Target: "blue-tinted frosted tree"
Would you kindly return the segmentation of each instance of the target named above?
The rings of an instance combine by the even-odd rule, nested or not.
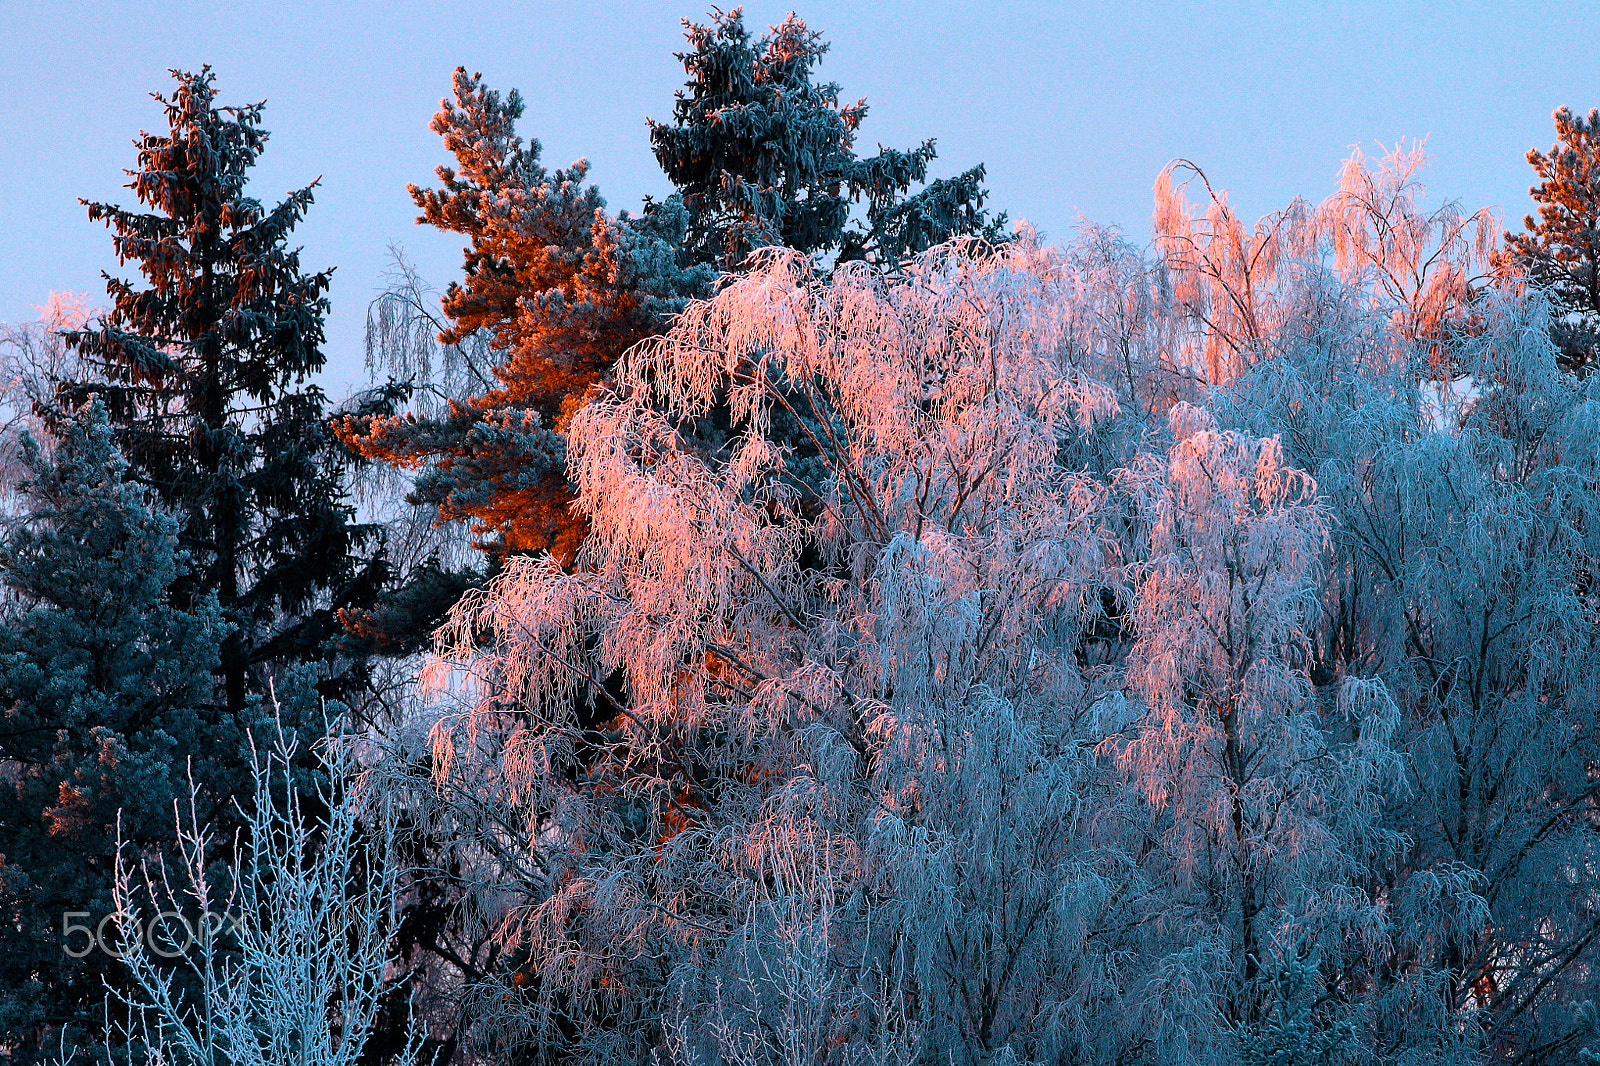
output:
[[[1141,862],[1166,898],[1167,916],[1158,943],[1207,945],[1216,954],[1219,1007],[1234,1031],[1250,1034],[1273,1012],[1276,977],[1324,959],[1373,970],[1382,962],[1372,949],[1392,934],[1382,900],[1359,889],[1359,871],[1398,850],[1399,842],[1382,821],[1385,796],[1401,782],[1401,761],[1390,745],[1399,712],[1380,680],[1350,675],[1318,696],[1309,670],[1328,518],[1309,476],[1285,464],[1279,441],[1220,430],[1208,412],[1180,403],[1170,414],[1175,442],[1162,463],[1140,460],[1123,477],[1137,510],[1135,640],[1126,662],[1131,693],[1140,696],[1145,713],[1106,747],[1126,770],[1148,818],[1135,820],[1148,840]],[[1328,1033],[1352,1028],[1337,1000],[1314,1018]],[[1358,1055],[1361,1043],[1352,1030],[1343,1052]]]
[[[64,914],[91,927],[113,911],[111,870],[119,835],[142,851],[158,852],[173,841],[172,802],[187,792],[186,767],[192,771],[202,804],[226,804],[245,738],[234,720],[217,720],[211,677],[227,627],[213,598],[179,606],[171,590],[191,564],[179,546],[178,525],[133,484],[102,407],[95,403],[59,422],[63,436],[47,450],[30,437],[23,437],[22,519],[0,544],[0,575],[6,595],[0,614],[0,757],[6,769],[0,794],[0,1021],[10,1052],[26,1061],[54,1052],[59,1032],[92,1046],[102,1025],[103,982],[122,983],[114,959],[64,935]]]
[[[297,777],[299,737],[268,718],[251,735],[246,789],[237,806],[238,834],[229,842],[227,827],[206,818],[207,797],[192,788],[174,804],[171,854],[155,862],[132,839],[118,839],[114,893],[124,972],[111,1001],[123,1019],[115,1029],[121,1043],[148,1062],[186,1066],[225,1062],[242,1066],[354,1066],[363,1061],[390,992],[389,953],[401,875],[395,804],[365,785],[355,739],[335,728],[317,739],[326,782],[306,795]],[[426,1044],[419,1028],[402,1033],[396,1066],[411,1066],[439,1050]]]
[[[1310,651],[1312,682],[1330,692],[1350,677],[1380,678],[1401,712],[1390,743],[1404,758],[1407,782],[1391,794],[1382,823],[1406,845],[1356,878],[1370,898],[1388,900],[1391,928],[1381,969],[1320,961],[1318,993],[1369,989],[1375,1040],[1400,1048],[1447,1037],[1516,1062],[1566,1062],[1583,1036],[1573,1007],[1596,996],[1589,975],[1596,930],[1590,910],[1594,742],[1589,690],[1595,631],[1591,602],[1594,416],[1587,389],[1562,373],[1549,339],[1549,306],[1513,287],[1480,291],[1462,301],[1460,285],[1481,263],[1480,248],[1437,229],[1434,262],[1447,281],[1416,274],[1409,290],[1384,286],[1377,256],[1331,256],[1302,265],[1304,280],[1290,293],[1300,309],[1271,334],[1252,370],[1216,396],[1220,418],[1253,433],[1279,435],[1290,461],[1315,473],[1330,513],[1330,545]],[[1389,201],[1394,218],[1366,210],[1344,217],[1347,237],[1362,223],[1373,231],[1347,248],[1379,248],[1379,233],[1417,232],[1414,189]],[[1410,323],[1455,322],[1444,330],[1415,330]]]

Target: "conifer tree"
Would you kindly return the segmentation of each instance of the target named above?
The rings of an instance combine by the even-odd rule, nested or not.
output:
[[[144,491],[132,484],[101,405],[96,405],[64,416],[53,455],[24,436],[24,521],[0,545],[0,574],[6,596],[0,626],[0,763],[6,767],[0,794],[0,1029],[21,1041],[6,1047],[25,1058],[54,1052],[54,1033],[67,1026],[76,1040],[100,1022],[105,979],[118,980],[119,965],[79,930],[68,932],[64,923],[93,928],[112,911],[112,871],[119,832],[144,855],[173,840],[172,803],[188,793],[187,772],[208,804],[230,793],[224,768],[241,764],[241,722],[218,717],[210,679],[227,626],[210,593],[178,606],[169,592],[192,565],[179,546],[177,522],[151,507]]]
[[[330,692],[341,629],[334,611],[366,596],[383,577],[382,552],[360,558],[378,532],[354,523],[339,480],[345,454],[328,428],[324,394],[304,380],[324,366],[323,329],[331,271],[306,274],[286,241],[312,202],[313,182],[269,209],[245,193],[248,172],[266,145],[261,105],[217,107],[211,70],[172,72],[178,86],[170,99],[158,95],[169,129],[137,137],[138,163],[129,186],[149,213],[85,201],[91,219],[110,225],[119,262],[135,262],[147,285],[106,277],[112,310],[68,339],[103,380],[63,385],[63,401],[102,396],[135,479],[150,486],[180,517],[183,541],[194,560],[185,595],[193,602],[214,591],[233,629],[222,647],[220,672],[230,713],[241,710],[269,664],[319,663],[325,692]]]
[[[1592,109],[1587,117],[1576,116],[1564,106],[1553,113],[1558,142],[1546,154],[1531,148],[1526,157],[1542,180],[1528,191],[1539,207],[1537,220],[1531,214],[1524,218],[1525,233],[1506,235],[1506,252],[1526,270],[1531,280],[1547,290],[1554,302],[1553,334],[1564,370],[1584,377],[1600,349],[1600,109]]]
[[[550,171],[541,163],[539,142],[524,144],[513,128],[524,107],[515,89],[504,97],[459,67],[453,75],[453,99],[444,99],[431,124],[455,159],[455,166],[439,166],[440,188],[408,187],[422,213],[417,222],[467,236],[463,281],[452,283],[443,297],[440,344],[454,349],[482,330],[496,359],[491,386],[473,397],[452,396],[438,416],[351,415],[339,424],[340,437],[366,456],[409,468],[428,465],[416,484],[416,501],[437,507],[442,520],[471,519],[481,544],[496,551],[548,551],[570,559],[583,532],[568,510],[564,441],[559,431],[586,391],[630,344],[663,328],[666,317],[710,280],[705,271],[680,270],[671,208],[658,207],[643,218],[608,215],[596,187],[585,184],[586,162]]]
[[[867,257],[891,264],[959,234],[999,237],[1006,217],[987,218],[981,163],[954,178],[933,182],[912,197],[905,194],[924,179],[937,151],[932,139],[909,151],[883,149],[870,158],[858,158],[852,144],[868,109],[865,99],[841,107],[837,83],[812,83],[811,72],[830,47],[794,13],[754,41],[738,7],[729,13],[713,10],[710,26],[684,22],[689,51],[677,54],[690,78],[675,100],[673,125],[650,121],[650,136],[658,162],[680,193],[689,216],[688,243],[696,258],[735,271],[751,249],[776,245],[804,252],[836,252],[842,260]],[[866,222],[851,222],[851,204],[866,201]]]

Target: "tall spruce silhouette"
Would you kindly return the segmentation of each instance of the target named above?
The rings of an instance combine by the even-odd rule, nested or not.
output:
[[[113,308],[102,319],[67,337],[101,379],[63,384],[58,397],[72,407],[89,394],[101,395],[132,473],[180,517],[182,543],[195,565],[179,592],[189,600],[213,591],[232,630],[223,645],[219,669],[227,711],[237,713],[274,671],[316,663],[320,692],[338,695],[355,676],[341,655],[338,608],[359,604],[384,578],[380,531],[357,523],[341,485],[341,465],[349,457],[329,429],[325,394],[306,379],[324,366],[324,323],[332,270],[307,273],[286,241],[311,204],[316,180],[269,208],[246,193],[247,176],[269,136],[260,124],[264,104],[217,106],[210,67],[195,73],[172,70],[177,86],[170,98],[152,94],[165,111],[168,130],[137,137],[138,161],[128,184],[148,213],[84,200],[91,219],[109,225],[119,262],[136,264],[144,285],[105,276]]]

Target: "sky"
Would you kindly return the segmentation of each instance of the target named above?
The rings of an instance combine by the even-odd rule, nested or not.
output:
[[[1303,196],[1317,202],[1333,190],[1339,164],[1357,144],[1371,157],[1399,141],[1423,137],[1433,162],[1425,177],[1432,200],[1498,208],[1514,227],[1531,208],[1526,150],[1552,144],[1551,110],[1600,107],[1600,61],[1584,4],[1441,2],[1183,3],[765,0],[744,5],[749,24],[778,23],[791,7],[833,45],[819,72],[871,106],[857,151],[938,140],[937,177],[986,163],[992,206],[1026,220],[1051,240],[1068,240],[1081,220],[1118,225],[1135,241],[1148,241],[1152,183],[1171,159],[1191,159],[1249,220]],[[527,106],[519,131],[542,142],[547,166],[584,158],[610,209],[637,209],[643,197],[671,191],[650,154],[645,118],[668,119],[681,81],[682,18],[707,21],[707,8],[684,3],[472,0],[448,3],[147,0],[3,0],[8,52],[0,70],[0,322],[34,319],[51,291],[84,293],[104,304],[102,270],[133,277],[114,262],[108,230],[89,222],[77,198],[134,204],[124,184],[138,131],[166,128],[150,92],[170,89],[169,69],[212,65],[221,104],[267,101],[268,148],[255,169],[251,193],[267,202],[320,176],[315,205],[295,234],[305,268],[335,267],[324,385],[336,399],[362,383],[366,305],[383,289],[396,247],[439,289],[459,273],[461,238],[418,227],[406,183],[427,183],[447,154],[427,125],[458,64],[483,73],[490,87],[521,90]]]

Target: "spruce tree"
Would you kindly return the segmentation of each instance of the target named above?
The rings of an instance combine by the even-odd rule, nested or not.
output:
[[[907,196],[912,186],[925,180],[936,151],[932,138],[908,151],[885,149],[868,158],[858,157],[852,145],[868,109],[865,99],[841,107],[838,83],[813,83],[810,74],[830,47],[794,13],[754,41],[738,8],[727,14],[714,9],[710,26],[684,22],[689,51],[677,54],[690,78],[674,103],[674,124],[650,122],[650,136],[658,162],[679,192],[689,215],[688,243],[697,259],[737,270],[750,250],[765,246],[781,246],[808,253],[837,253],[841,259],[868,257],[890,265],[954,236],[970,233],[998,240],[1006,218],[985,215],[982,164]],[[851,220],[851,204],[865,201],[865,219]]]
[[[214,591],[232,629],[221,650],[220,672],[227,710],[237,714],[272,672],[316,663],[325,695],[339,692],[339,608],[358,604],[384,579],[381,550],[362,556],[378,540],[377,530],[356,524],[340,483],[345,453],[330,430],[324,393],[305,379],[321,369],[330,270],[307,274],[286,241],[311,204],[315,181],[270,208],[245,193],[248,172],[266,145],[261,105],[218,107],[209,67],[197,73],[171,71],[178,85],[170,99],[157,94],[169,129],[137,137],[138,161],[129,186],[149,213],[85,201],[91,219],[108,223],[119,263],[135,262],[146,284],[106,277],[113,310],[68,340],[103,379],[64,385],[61,399],[74,404],[89,394],[102,396],[133,475],[180,516],[183,543],[195,561],[184,587],[192,603]]]
[[[1592,109],[1587,117],[1577,116],[1564,106],[1553,113],[1558,141],[1546,154],[1532,148],[1526,156],[1542,180],[1528,191],[1538,206],[1538,218],[1528,214],[1524,220],[1525,233],[1506,235],[1507,252],[1525,269],[1530,279],[1548,292],[1555,306],[1552,334],[1564,370],[1584,377],[1600,349],[1600,109]]]
[[[0,1030],[15,1039],[0,1042],[24,1061],[54,1053],[57,1031],[69,1028],[69,1047],[99,1026],[106,981],[120,982],[120,963],[66,924],[95,928],[112,911],[111,876],[118,832],[144,855],[158,853],[173,839],[173,799],[187,794],[190,773],[205,803],[219,804],[235,785],[227,768],[242,765],[244,721],[218,716],[211,677],[227,627],[213,595],[202,593],[180,607],[170,591],[191,569],[173,518],[152,507],[145,491],[131,483],[102,405],[63,415],[60,440],[49,454],[29,437],[24,437],[23,521],[0,544],[0,767],[0,1010]]]

